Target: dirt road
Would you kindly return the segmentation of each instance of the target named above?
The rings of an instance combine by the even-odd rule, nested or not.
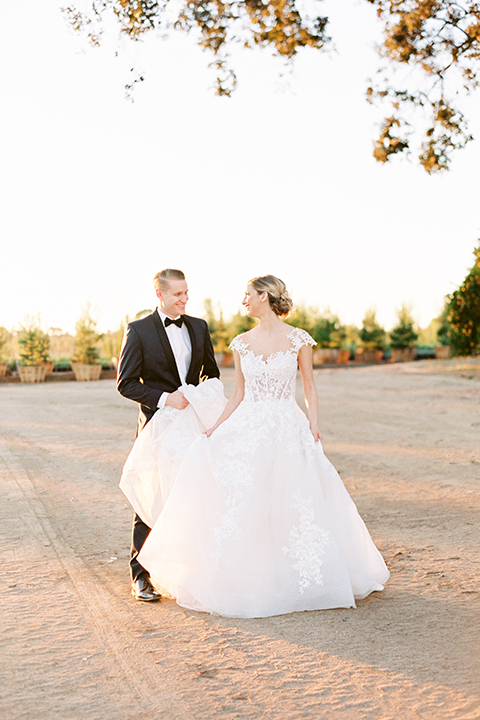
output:
[[[226,719],[313,720],[455,720],[480,719],[480,580],[479,563],[480,473],[480,398],[479,363],[422,362],[408,364],[316,371],[325,451],[338,469],[393,574],[385,590],[358,603],[357,609],[310,612],[258,620],[231,620],[182,610],[170,599],[154,604],[137,604],[129,594],[128,551],[132,511],[118,489],[119,473],[133,439],[137,407],[116,394],[114,381],[0,386],[0,425],[1,551],[0,718],[39,720],[221,720]],[[227,394],[231,389],[232,373],[225,371]]]

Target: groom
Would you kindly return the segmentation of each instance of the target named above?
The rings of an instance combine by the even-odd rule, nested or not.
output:
[[[185,309],[188,298],[188,288],[183,271],[172,269],[165,269],[154,276],[154,286],[160,305],[152,314],[128,324],[118,364],[117,389],[121,395],[140,404],[137,435],[158,409],[166,406],[181,409],[187,406],[188,402],[178,388],[185,383],[197,386],[202,378],[218,378],[220,374],[215,358],[207,323],[202,319],[185,315]],[[132,593],[137,600],[150,601],[159,599],[160,595],[151,585],[148,572],[138,562],[137,557],[150,531],[149,527],[135,513],[133,527],[130,567],[132,580]]]

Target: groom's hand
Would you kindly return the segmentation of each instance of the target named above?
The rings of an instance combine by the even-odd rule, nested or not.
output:
[[[185,409],[189,403],[183,394],[179,390],[169,393],[164,405],[179,409]]]

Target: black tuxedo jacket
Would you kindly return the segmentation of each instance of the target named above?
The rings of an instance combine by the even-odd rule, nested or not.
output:
[[[178,389],[181,383],[172,349],[158,312],[154,310],[152,314],[128,324],[119,358],[117,376],[117,389],[121,395],[139,403],[139,414],[137,435],[157,410],[159,398],[163,392],[171,393]],[[218,378],[220,374],[215,358],[207,323],[202,319],[183,315],[184,321],[189,333],[192,347],[190,365],[186,380],[187,384],[198,385],[202,377]]]

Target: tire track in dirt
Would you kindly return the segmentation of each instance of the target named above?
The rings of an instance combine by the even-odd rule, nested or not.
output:
[[[160,709],[163,717],[182,717],[181,707],[176,707],[174,695],[159,687],[155,663],[152,668],[148,658],[142,656],[140,663],[133,652],[126,652],[125,626],[133,624],[130,608],[116,598],[63,539],[49,516],[50,511],[42,501],[30,476],[24,469],[20,460],[10,451],[1,449],[0,481],[3,485],[15,482],[22,494],[23,506],[20,511],[22,524],[26,532],[23,547],[27,553],[30,545],[49,549],[50,578],[52,585],[68,576],[72,584],[82,610],[82,618],[96,635],[97,645],[105,650],[103,661],[107,663],[106,673],[116,676],[118,691],[122,696],[128,695],[123,688],[127,685],[134,702],[124,696],[130,717],[136,717],[140,708],[143,717],[153,717],[151,703],[148,699],[154,695],[158,713]],[[25,566],[32,562],[32,557],[25,557]],[[116,704],[115,696],[112,701]],[[42,612],[40,605],[38,612]]]
[[[411,482],[399,456],[397,492],[378,472],[378,455],[367,456],[364,478],[358,478],[358,493],[364,504],[371,503],[376,536],[389,538],[387,558],[398,566],[385,592],[362,601],[357,609],[307,613],[257,620],[233,620],[188,612],[170,602],[138,604],[128,594],[126,513],[130,512],[112,498],[124,451],[128,451],[132,413],[123,415],[125,404],[105,382],[97,387],[75,385],[59,388],[17,387],[2,394],[2,401],[19,423],[0,446],[1,490],[6,496],[0,506],[1,525],[6,537],[0,548],[8,566],[2,591],[4,631],[0,636],[4,659],[2,671],[8,682],[0,688],[0,705],[11,720],[129,720],[140,716],[149,720],[261,720],[417,720],[479,720],[480,699],[475,684],[475,634],[471,619],[478,603],[465,602],[458,593],[460,574],[455,543],[467,539],[464,527],[453,537],[445,535],[441,518],[428,514],[431,530],[426,536],[417,492],[415,510],[400,483]],[[341,404],[357,417],[350,398],[353,388],[364,388],[374,408],[384,400],[364,373],[354,381],[354,369],[348,382],[330,390],[332,415],[336,423]],[[387,517],[386,508],[401,509],[406,522],[419,521],[414,554],[406,545],[405,527]],[[454,589],[439,587],[446,577],[440,578],[432,593],[425,593],[426,579],[415,574],[445,569],[447,559]],[[343,418],[342,433],[334,433],[345,448],[379,441],[378,437],[358,437]],[[120,543],[119,563],[109,565],[104,553],[114,548],[104,540],[112,536]],[[465,486],[465,468],[451,480],[460,492]],[[381,441],[389,447],[398,440],[387,426]],[[98,537],[88,538],[96,528],[90,517],[97,512],[102,528]],[[425,542],[431,537],[444,541],[441,553]],[[426,481],[424,490],[436,498],[439,488]],[[449,381],[448,394],[458,386]]]
[[[22,518],[31,545],[49,548],[51,580],[59,576],[59,567],[72,584],[84,622],[92,629],[97,647],[103,648],[101,674],[108,680],[107,707],[110,694],[112,715],[102,710],[102,717],[120,719],[138,717],[139,709],[145,718],[246,718],[324,718],[397,720],[400,708],[404,718],[477,719],[477,700],[436,684],[419,685],[404,675],[363,663],[351,661],[291,642],[271,629],[288,623],[288,617],[253,621],[237,621],[188,613],[170,602],[138,608],[111,593],[62,538],[49,514],[52,510],[42,500],[29,473],[23,468],[21,459],[2,449],[1,480],[10,484],[14,481],[21,492],[24,503]],[[36,714],[36,719],[57,717],[54,711]],[[322,613],[312,613],[309,622],[322,622]],[[96,717],[87,710],[81,717]],[[30,710],[16,717],[29,717]],[[439,707],[444,708],[441,715],[436,714]]]

